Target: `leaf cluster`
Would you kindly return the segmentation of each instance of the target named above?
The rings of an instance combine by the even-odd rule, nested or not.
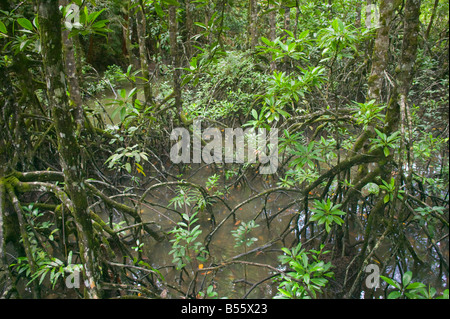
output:
[[[306,299],[317,298],[317,295],[320,294],[328,282],[328,278],[334,277],[334,273],[330,270],[332,266],[331,262],[326,263],[320,260],[321,256],[328,253],[330,251],[323,251],[324,246],[322,244],[319,250],[312,249],[307,251],[299,244],[291,249],[285,248],[281,248],[285,254],[279,257],[280,262],[284,265],[288,265],[288,270],[281,275],[281,281],[278,288],[279,294],[274,298],[281,299]]]

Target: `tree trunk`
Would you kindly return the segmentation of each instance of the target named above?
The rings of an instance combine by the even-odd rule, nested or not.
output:
[[[249,46],[250,50],[254,50],[257,44],[257,4],[256,0],[250,0],[249,3]]]
[[[425,36],[425,40],[428,40],[429,38],[430,33],[437,13],[438,3],[439,5],[439,0],[435,0],[435,1],[432,13],[430,20],[430,22],[427,28]]]
[[[395,11],[401,3],[401,0],[381,0],[380,5],[380,25],[378,29],[373,52],[372,59],[372,67],[371,74],[368,80],[369,91],[368,92],[368,100],[375,100],[380,104],[382,101],[382,92],[385,75],[384,74],[388,64],[389,40],[389,32],[391,28],[390,24],[394,16]]]
[[[85,57],[83,49],[80,40],[80,36],[81,35],[77,34],[72,37],[73,42],[73,46],[75,54],[76,71],[77,73],[78,80],[80,87],[82,87],[84,82],[82,69],[83,67],[83,62]]]
[[[186,0],[185,3],[186,18],[185,22],[186,32],[186,51],[187,59],[190,60],[192,56],[192,45],[191,41],[193,24],[191,5],[191,1],[190,0]]]
[[[136,17],[137,33],[139,41],[139,47],[140,63],[142,75],[144,83],[144,100],[146,105],[152,104],[152,92],[150,84],[150,76],[148,59],[147,55],[146,38],[146,23],[145,8],[141,1],[139,1],[140,5],[137,10]]]
[[[361,28],[361,17],[362,3],[361,1],[357,1],[356,7],[356,11],[355,26],[357,29]]]
[[[180,64],[180,59],[177,39],[178,33],[178,28],[177,17],[176,10],[177,12],[177,7],[173,5],[169,5],[169,32],[171,52],[173,72],[173,87],[175,99],[175,104],[179,118],[183,122],[184,116],[182,110],[181,91]]]
[[[401,60],[399,66],[399,71],[397,77],[397,84],[395,92],[397,95],[392,98],[387,111],[386,118],[387,123],[386,128],[387,132],[394,132],[400,124],[401,139],[400,150],[405,149],[405,151],[400,153],[399,166],[401,173],[403,170],[403,162],[408,161],[409,172],[407,178],[407,185],[409,189],[412,184],[412,170],[410,150],[412,146],[411,141],[412,136],[411,132],[412,128],[411,117],[410,111],[408,105],[408,96],[414,76],[414,69],[417,53],[420,28],[420,16],[421,0],[407,0],[405,4],[404,15],[404,29]],[[407,155],[406,160],[404,157],[405,152]]]
[[[63,45],[65,60],[65,71],[67,75],[68,81],[68,86],[70,94],[70,98],[72,106],[73,112],[73,116],[76,124],[78,135],[83,128],[84,124],[84,114],[81,95],[80,91],[80,87],[77,74],[77,65],[75,57],[74,48],[73,38],[69,38],[69,31],[65,29],[62,33],[63,41]],[[68,0],[62,0],[61,3],[64,6],[68,5]]]
[[[404,31],[402,49],[402,54],[400,68],[400,72],[398,76],[398,90],[401,95],[408,96],[409,91],[414,75],[414,67],[417,53],[420,27],[420,20],[419,22],[420,14],[421,0],[406,0],[404,12]]]
[[[270,40],[273,42],[276,38],[276,20],[277,16],[275,8],[272,2],[269,5],[269,10],[271,10],[269,15],[270,35]],[[271,61],[270,66],[272,72],[276,70],[276,63],[275,61]]]
[[[2,84],[0,87],[0,267],[7,266],[7,257],[4,250],[6,246],[6,234],[7,230],[5,221],[8,214],[7,210],[6,189],[2,179],[12,171],[11,162],[11,158],[14,158],[13,138],[9,128],[9,122],[15,106],[12,83],[11,83],[9,75],[5,66],[0,65],[0,77],[2,80]],[[0,8],[5,10],[10,6],[0,3]],[[0,45],[3,45],[3,40],[0,40]]]
[[[135,55],[133,52],[133,47],[132,49],[133,43],[132,41],[133,37],[133,29],[134,19],[132,19],[132,13],[130,9],[132,2],[131,0],[128,0],[126,7],[127,16],[126,23],[126,29],[125,34],[126,40],[125,38],[128,55],[129,64],[133,66],[133,68],[138,68],[139,64]]]
[[[417,53],[420,27],[420,10],[421,0],[406,0],[404,12],[404,28],[401,59],[397,73],[397,85],[393,95],[389,103],[386,115],[386,132],[393,132],[398,128],[398,124],[403,122],[397,119],[406,120],[405,109],[401,109],[400,104],[402,108],[406,108],[406,103],[414,75],[414,67]]]
[[[296,14],[294,26],[294,37],[297,38],[298,26],[299,21],[300,17],[301,10],[300,9],[300,5],[298,0],[296,0]]]
[[[365,25],[367,29],[369,29],[371,28],[372,10],[372,0],[367,0],[366,3],[366,12]]]
[[[57,135],[59,156],[65,179],[65,189],[73,203],[73,213],[77,229],[79,243],[80,257],[84,266],[83,274],[88,283],[87,287],[87,297],[96,298],[100,297],[99,283],[100,273],[98,265],[97,252],[91,220],[88,211],[88,204],[80,158],[81,150],[75,135],[75,124],[72,118],[66,92],[66,86],[62,54],[61,19],[61,14],[58,7],[58,0],[39,0],[39,20],[44,70],[46,78],[49,103]]]

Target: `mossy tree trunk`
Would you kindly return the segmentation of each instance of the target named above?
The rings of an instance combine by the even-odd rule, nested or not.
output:
[[[62,56],[61,15],[58,5],[58,0],[39,0],[39,21],[43,60],[49,100],[49,105],[55,125],[57,136],[59,156],[65,179],[65,189],[73,203],[74,210],[73,212],[77,227],[80,255],[84,268],[84,277],[87,282],[87,297],[92,298],[100,297],[99,281],[100,273],[98,265],[97,253],[92,224],[88,210],[88,204],[86,192],[83,182],[83,171],[80,158],[81,152],[77,139],[74,121],[71,114],[68,98],[66,94],[66,81]]]

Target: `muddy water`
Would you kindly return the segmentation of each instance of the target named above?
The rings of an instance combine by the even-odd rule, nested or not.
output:
[[[262,211],[265,201],[264,197],[254,200],[237,210],[235,220],[231,216],[214,235],[209,246],[210,256],[207,262],[202,265],[197,261],[194,266],[206,268],[229,260],[238,255],[267,244],[277,239],[280,233],[285,230],[293,216],[298,213],[298,209],[294,206],[280,214],[267,227],[267,218],[272,216],[278,212],[280,208],[290,203],[293,199],[284,194],[274,193],[267,197],[266,210]],[[199,272],[197,280],[197,287],[201,287],[203,282],[204,291],[209,285],[213,285],[219,297],[242,298],[254,284],[268,278],[272,274],[269,268],[239,264],[233,264],[216,271]],[[159,268],[167,281],[179,284],[179,276],[180,272],[171,267],[165,267],[172,265],[172,257],[169,253],[172,244],[167,241],[159,242],[148,240],[145,251],[155,268]],[[282,244],[278,241],[262,252],[257,252],[242,256],[239,260],[271,265],[275,267],[279,265],[278,258]],[[231,231],[236,230],[241,222],[248,222],[255,218],[259,226],[252,231],[249,236],[257,238],[257,242],[247,248],[243,246],[235,247],[235,241]],[[174,224],[168,218],[174,221],[180,221],[179,215],[169,210],[158,209],[166,216],[156,213],[151,209],[143,207],[143,221],[155,221],[162,225],[167,232],[174,228]],[[254,194],[249,187],[237,187],[232,189],[224,198],[231,208],[244,201]],[[250,292],[247,298],[271,298],[277,291],[277,285],[269,278]],[[201,241],[213,230],[210,218],[210,214],[205,211],[199,213],[199,223],[203,231]],[[229,209],[219,201],[212,207],[217,225],[229,214]],[[153,193],[153,197],[148,200],[165,206],[174,194],[160,190]],[[202,185],[214,172],[208,167],[197,172],[189,181]],[[252,182],[252,186],[261,191],[266,187],[275,186],[258,178]],[[188,288],[181,284],[184,291]],[[288,242],[294,238],[287,237]],[[189,272],[191,267],[187,266]],[[186,279],[186,275],[182,276]]]

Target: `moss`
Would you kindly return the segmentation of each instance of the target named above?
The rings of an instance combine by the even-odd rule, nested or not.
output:
[[[34,189],[27,183],[23,183],[15,176],[17,175],[9,175],[11,176],[5,178],[5,184],[7,188],[11,186],[13,190],[17,190],[19,192],[23,193],[32,191]]]

